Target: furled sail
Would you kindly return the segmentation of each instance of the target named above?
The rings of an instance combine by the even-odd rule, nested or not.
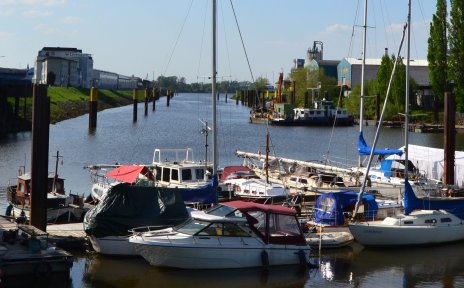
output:
[[[363,136],[363,132],[360,132],[358,142],[358,151],[359,155],[370,155],[372,148],[367,145]],[[402,150],[394,149],[374,149],[374,155],[389,155],[393,154],[402,155],[403,151]]]

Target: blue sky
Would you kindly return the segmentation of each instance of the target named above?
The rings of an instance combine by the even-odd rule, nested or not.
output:
[[[0,57],[0,67],[23,68],[33,66],[36,55],[42,47],[74,47],[93,55],[94,68],[151,79],[160,75],[185,77],[188,82],[206,82],[211,69],[211,6],[211,0],[0,0]],[[295,58],[305,58],[307,49],[313,45],[313,41],[322,41],[324,46],[324,60],[339,60],[345,57],[361,57],[362,29],[357,27],[352,38],[353,25],[362,25],[364,0],[287,0],[232,0],[254,78],[263,77],[275,82],[279,72],[289,73]],[[367,58],[379,58],[387,47],[391,53],[396,53],[407,14],[407,0],[369,0],[368,5],[368,46],[366,53]],[[218,0],[218,80],[252,80],[242,46],[229,0]],[[429,24],[436,9],[436,0],[412,0],[411,59],[426,59]]]

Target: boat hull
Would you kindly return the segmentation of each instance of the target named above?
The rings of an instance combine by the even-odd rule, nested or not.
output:
[[[89,236],[90,243],[95,251],[103,255],[120,256],[139,256],[139,254],[135,251],[134,247],[128,240],[130,236],[110,236],[98,238],[94,236]]]
[[[174,243],[148,242],[144,242],[141,236],[132,236],[131,241],[135,246],[136,251],[149,262],[153,266],[169,267],[185,269],[219,269],[240,268],[283,265],[306,264],[309,260],[310,246],[286,245],[265,245],[254,239],[243,238],[239,239],[234,239],[228,243],[215,237],[202,237],[207,239],[200,239]],[[204,241],[209,241],[210,245],[200,243]],[[305,255],[303,260],[300,255]]]
[[[355,224],[349,224],[350,231],[358,242],[365,246],[401,246],[424,245],[429,245],[464,240],[464,224],[452,225],[453,226],[441,225],[417,226],[392,226],[374,225],[367,223],[357,223]]]

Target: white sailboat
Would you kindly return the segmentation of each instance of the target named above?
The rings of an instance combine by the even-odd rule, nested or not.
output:
[[[464,240],[464,221],[452,213],[436,208],[440,205],[431,202],[436,210],[421,210],[409,211],[414,208],[408,206],[415,197],[414,193],[408,179],[408,169],[404,170],[405,179],[404,183],[405,187],[405,197],[404,201],[405,213],[394,217],[388,217],[381,221],[365,222],[355,222],[349,224],[349,228],[356,241],[366,246],[399,246],[426,245],[450,242]],[[405,161],[408,162],[408,133],[409,103],[409,65],[410,47],[411,1],[409,1],[408,22],[407,26],[408,30],[408,41],[406,75],[406,79],[405,130]],[[371,151],[369,162],[372,161],[373,151]],[[374,148],[378,135],[378,129],[374,143]]]

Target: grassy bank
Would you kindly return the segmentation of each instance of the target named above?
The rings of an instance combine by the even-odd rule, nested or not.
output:
[[[48,87],[48,95],[50,98],[50,122],[53,123],[72,118],[88,113],[88,104],[90,92],[90,89],[85,89],[58,87]],[[132,104],[132,91],[124,91],[98,90],[98,110],[100,111],[108,108],[112,108]],[[139,92],[139,99],[140,98],[142,93]]]

